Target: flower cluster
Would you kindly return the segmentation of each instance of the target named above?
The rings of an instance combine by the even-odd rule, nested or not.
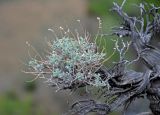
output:
[[[67,37],[63,37],[55,40],[51,43],[50,42],[51,52],[46,57],[46,59],[42,60],[33,59],[29,61],[29,65],[32,69],[35,72],[31,72],[39,76],[43,76],[47,81],[53,85],[57,86],[60,90],[61,89],[72,86],[74,84],[80,84],[78,85],[85,84],[95,86],[106,86],[106,81],[105,81],[101,78],[99,73],[95,73],[102,65],[106,54],[98,51],[99,50],[96,44],[91,42],[86,38],[82,37],[74,38]]]

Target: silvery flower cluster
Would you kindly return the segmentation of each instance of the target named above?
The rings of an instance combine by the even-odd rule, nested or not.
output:
[[[39,76],[43,76],[47,81],[49,83],[56,86],[60,89],[61,89],[72,86],[74,84],[78,83],[79,85],[86,84],[94,86],[106,86],[106,81],[105,81],[101,78],[99,73],[95,73],[102,65],[106,54],[98,51],[99,50],[96,44],[91,42],[86,38],[82,37],[75,38],[65,37],[64,35],[64,37],[57,39],[50,43],[51,51],[46,57],[46,59],[41,60],[33,59],[29,61],[29,65],[32,69],[33,73]]]

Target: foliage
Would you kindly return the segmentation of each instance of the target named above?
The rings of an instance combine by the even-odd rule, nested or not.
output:
[[[28,82],[24,84],[24,87],[25,91],[30,92],[34,92],[35,91],[37,87],[35,81],[31,82]]]
[[[75,39],[76,38],[64,37],[66,36],[63,37],[58,39],[58,38],[51,43],[49,45],[51,49],[51,52],[45,57],[47,58],[42,60],[32,59],[28,64],[31,68],[35,74],[40,75],[47,74],[51,77],[47,78],[46,77],[44,78],[48,80],[46,81],[52,84],[52,85],[56,85],[59,89],[70,87],[74,84],[79,83],[84,85],[86,84],[94,86],[106,86],[107,82],[101,79],[100,74],[95,72],[103,65],[106,54],[102,52],[98,52],[98,48],[95,43],[89,42],[89,38],[85,37],[86,38],[79,36]]]
[[[106,14],[107,4],[108,6],[111,5],[111,2],[109,2],[105,0],[98,0],[100,1],[93,0],[89,0],[88,10],[89,14],[94,15],[103,15],[101,16],[106,15]]]
[[[19,98],[14,96],[8,95],[4,95],[6,96],[0,96],[0,114],[3,115],[32,115],[34,111],[34,114],[37,115],[41,115],[38,111],[37,112],[33,106],[33,103],[31,99],[32,98],[26,98],[26,99],[22,101],[23,100],[17,99]]]
[[[88,13],[91,15],[100,16],[102,17],[113,18],[113,15],[110,14],[109,9],[111,9],[112,5],[112,4],[114,1],[120,3],[123,1],[121,0],[117,1],[119,0],[110,1],[104,0],[97,0],[99,1],[95,0],[89,0],[88,3]],[[135,13],[135,10],[134,12],[135,8],[134,10],[130,8],[132,3],[133,3],[135,4],[141,2],[138,0],[134,0],[134,2],[130,0],[129,2],[128,0],[126,6],[125,4],[125,9],[127,9],[128,13],[133,14],[131,13]],[[147,0],[151,3],[156,0]],[[119,17],[115,16],[114,15],[114,19],[115,17],[117,18]]]

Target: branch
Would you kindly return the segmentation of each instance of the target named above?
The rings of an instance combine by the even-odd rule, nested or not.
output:
[[[71,114],[85,115],[90,112],[96,112],[100,115],[105,115],[109,113],[110,111],[110,107],[106,104],[99,104],[97,103],[93,100],[82,100],[84,101],[80,101],[73,104],[71,110]]]

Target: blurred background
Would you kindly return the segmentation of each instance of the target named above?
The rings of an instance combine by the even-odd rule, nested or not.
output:
[[[24,64],[29,60],[28,51],[29,49],[26,44],[26,40],[32,45],[33,45],[38,52],[43,55],[44,49],[47,45],[45,41],[54,39],[52,33],[48,31],[48,28],[58,28],[61,26],[65,28],[71,28],[73,31],[75,27],[81,31],[80,24],[75,20],[81,20],[81,24],[94,36],[97,32],[98,24],[97,17],[100,17],[102,19],[103,33],[107,34],[111,31],[111,27],[115,26],[120,24],[120,18],[108,10],[111,9],[113,2],[122,3],[122,0],[0,0],[0,115],[60,115],[63,111],[67,110],[70,105],[75,101],[81,99],[80,94],[83,98],[89,94],[82,94],[85,92],[83,90],[70,94],[70,92],[62,92],[55,93],[55,89],[45,84],[43,80],[36,80],[32,82],[25,82],[34,79],[32,75],[23,73],[22,70],[25,70],[26,66]],[[140,104],[134,103],[130,108],[127,113],[129,115],[133,115],[141,111],[148,111],[148,105],[146,101],[139,100]],[[130,15],[137,15],[137,9],[132,5],[142,1],[143,0],[128,0],[124,8]],[[107,54],[111,54],[113,50],[113,43],[111,40],[107,40]],[[160,3],[156,0],[144,0],[151,3],[153,2],[158,6]],[[115,56],[114,55],[113,60],[115,60],[119,57]],[[115,112],[114,115],[118,115],[121,113]],[[133,54],[129,54],[130,58]],[[109,39],[114,37],[109,36]]]

